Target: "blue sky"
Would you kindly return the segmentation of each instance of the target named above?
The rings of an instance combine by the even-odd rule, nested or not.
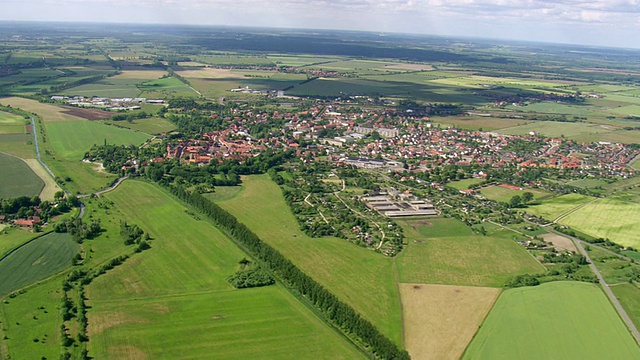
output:
[[[0,20],[113,22],[258,26],[296,28],[336,29],[479,37],[640,48],[640,0],[421,0],[186,0],[0,0],[1,7]]]

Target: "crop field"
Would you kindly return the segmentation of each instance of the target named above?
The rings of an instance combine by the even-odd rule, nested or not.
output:
[[[40,194],[45,184],[31,169],[25,162],[20,159],[13,156],[0,153],[0,169],[2,169],[0,177],[0,198],[5,198],[23,196],[33,197]]]
[[[60,93],[61,95],[72,96],[78,95],[88,97],[106,97],[110,98],[125,97],[138,97],[141,92],[135,85],[146,81],[139,79],[119,79],[115,77],[110,77],[96,82],[75,87],[67,89]]]
[[[538,113],[553,114],[557,114],[574,115],[579,116],[588,114],[594,109],[590,107],[583,105],[571,105],[554,102],[544,101],[546,102],[538,102],[526,105],[527,106],[509,106],[505,108],[518,111],[533,112]]]
[[[542,197],[549,195],[549,193],[540,190],[524,188],[524,190],[513,190],[505,187],[497,186],[490,186],[488,187],[481,188],[480,193],[485,197],[491,200],[499,202],[508,202],[512,197],[517,195],[522,196],[526,192],[531,192],[534,196],[534,201]]]
[[[235,290],[225,279],[237,270],[239,260],[246,256],[209,222],[199,219],[163,191],[145,182],[127,181],[106,196],[129,223],[137,224],[150,233],[152,248],[130,258],[122,265],[95,280],[86,290],[90,304],[89,317],[90,354],[97,358],[128,358],[132,357],[167,358],[182,357],[187,348],[191,356],[226,358],[281,358],[284,354],[296,358],[362,358],[352,345],[331,329],[279,285],[264,288]]]
[[[605,181],[594,179],[579,179],[581,180],[577,180],[567,183],[570,185],[585,189],[592,188],[605,185],[606,183]]]
[[[29,124],[28,120],[20,116],[9,113],[4,112],[0,112],[0,134],[25,134],[26,130],[25,124]]]
[[[320,283],[342,300],[349,304],[375,325],[379,330],[397,343],[401,345],[402,321],[399,296],[394,277],[392,260],[383,256],[340,239],[331,237],[311,238],[303,233],[285,201],[279,187],[266,175],[243,177],[243,191],[232,199],[217,203],[222,207],[233,214],[253,231],[264,241],[282,253],[304,272]]]
[[[16,156],[23,159],[28,158],[35,158],[35,150],[33,144],[33,136],[26,134],[0,134],[0,152],[2,152]]]
[[[109,144],[124,145],[139,145],[145,142],[149,137],[147,134],[136,132],[129,130],[85,120],[80,122],[65,122],[47,123],[46,125],[51,145],[60,156],[66,159],[72,159],[81,160],[93,145],[102,145],[105,141]]]
[[[62,321],[58,307],[62,296],[61,285],[62,278],[56,277],[36,287],[30,289],[25,293],[13,298],[5,298],[0,304],[0,321],[2,321],[2,328],[0,334],[4,333],[5,338],[0,345],[0,358],[5,359],[56,359],[60,357],[60,328]]]
[[[519,135],[526,135],[533,132],[552,137],[563,137],[579,141],[606,141],[626,143],[630,143],[637,142],[640,132],[633,130],[622,130],[618,127],[608,125],[584,123],[569,123],[541,121],[537,121],[524,125],[501,129],[497,131],[502,134]]]
[[[523,287],[504,291],[464,354],[463,359],[567,359],[634,359],[640,357],[640,350],[625,326],[604,294],[596,285],[579,282],[553,282],[534,287]]]
[[[528,206],[526,212],[536,216],[540,216],[547,220],[552,221],[560,216],[577,207],[590,201],[594,200],[594,198],[579,194],[568,194],[544,200],[541,204]]]
[[[105,121],[106,124],[113,125],[119,127],[127,128],[134,131],[149,134],[159,134],[169,132],[177,128],[172,123],[167,120],[163,118],[146,118],[144,119],[134,119],[131,123],[124,121]]]
[[[142,92],[140,96],[151,98],[168,98],[180,96],[181,97],[198,97],[199,95],[188,86],[178,79],[174,77],[168,77],[166,78],[154,80],[143,83],[137,86]]]
[[[434,117],[430,117],[430,121],[444,126],[455,127],[468,130],[492,131],[517,126],[529,124],[530,121],[519,119],[507,119],[479,116],[449,117]]]
[[[640,203],[605,198],[594,201],[561,219],[560,223],[571,227],[595,237],[607,238],[616,243],[626,246],[630,246],[636,248],[640,248],[640,221]]]
[[[401,283],[419,283],[500,287],[512,276],[519,274],[542,273],[544,269],[524,248],[512,239],[512,233],[507,230],[498,230],[488,236],[474,235],[466,225],[454,219],[428,219],[397,221],[403,228],[408,245],[397,259],[399,278]]]
[[[37,235],[30,231],[13,227],[7,226],[2,230],[0,230],[0,259],[7,255],[10,251],[19,246],[25,243],[35,237]]]
[[[77,254],[77,245],[72,240],[70,235],[66,233],[50,233],[39,238],[27,244],[4,258],[0,262],[0,297],[13,291],[47,278],[71,266],[72,258]]]
[[[0,98],[0,104],[7,105],[27,111],[35,113],[41,116],[45,122],[83,121],[84,119],[67,114],[65,109],[53,105],[40,103],[38,101],[34,100],[16,97],[11,97],[7,98]]]
[[[493,305],[502,290],[494,288],[471,287],[444,285],[412,284],[400,284],[400,289],[404,311],[405,343],[406,348],[413,359],[459,359]]]

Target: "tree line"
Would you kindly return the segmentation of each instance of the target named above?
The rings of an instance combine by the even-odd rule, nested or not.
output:
[[[264,242],[246,226],[240,222],[232,215],[196,192],[190,193],[179,187],[168,187],[169,191],[177,197],[193,206],[211,219],[237,243],[252,256],[257,259],[288,286],[307,300],[313,305],[333,324],[358,342],[364,344],[365,349],[371,352],[375,357],[383,359],[409,359],[408,353],[400,348],[389,339],[378,331],[378,329],[353,309],[295,266],[292,262],[272,247]]]

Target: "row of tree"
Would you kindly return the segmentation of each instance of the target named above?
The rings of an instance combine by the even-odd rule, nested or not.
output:
[[[235,241],[251,255],[263,264],[289,287],[300,294],[318,309],[329,321],[359,342],[363,343],[367,349],[377,357],[383,359],[409,359],[408,353],[400,348],[380,332],[368,321],[362,318],[357,312],[299,269],[289,260],[276,250],[262,241],[247,227],[230,214],[198,193],[189,193],[182,188],[171,186],[170,191],[177,197],[195,207],[215,222]]]

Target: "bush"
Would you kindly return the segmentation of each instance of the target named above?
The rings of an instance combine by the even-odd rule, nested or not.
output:
[[[252,269],[242,270],[238,271],[227,279],[235,288],[248,288],[266,286],[274,284],[275,282],[274,278],[267,272],[257,267]]]

